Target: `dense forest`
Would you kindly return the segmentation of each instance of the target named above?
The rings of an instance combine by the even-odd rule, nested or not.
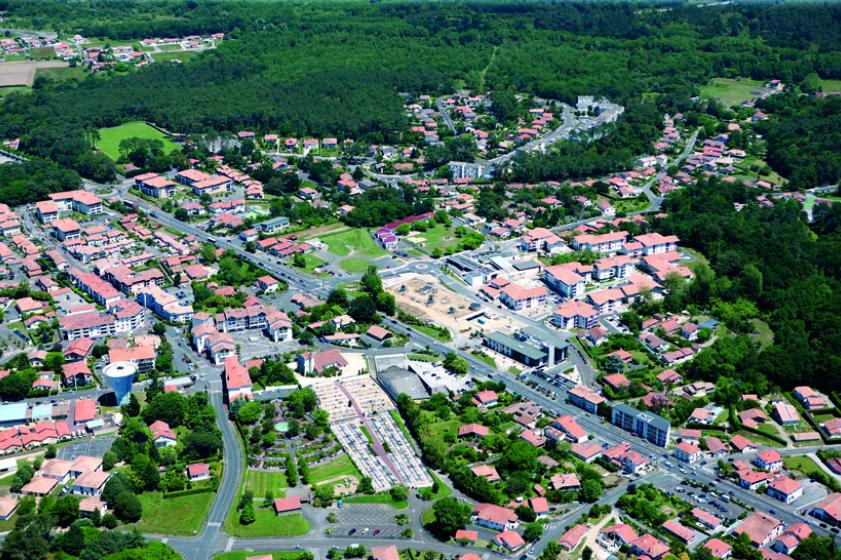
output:
[[[782,175],[788,178],[794,188],[810,187],[836,183],[841,176],[841,153],[838,148],[841,143],[841,97],[835,96],[824,98],[799,95],[793,91],[783,95],[771,96],[760,103],[761,108],[773,114],[773,118],[759,124],[758,129],[765,137],[768,145],[766,159],[769,165]]]
[[[103,3],[83,0],[77,2],[1,0],[10,25],[122,40],[224,31],[231,39],[185,64],[154,64],[126,75],[90,77],[80,82],[37,81],[32,94],[8,95],[0,119],[0,137],[23,137],[25,148],[37,145],[37,136],[48,130],[59,142],[67,164],[88,178],[111,174],[105,162],[80,155],[91,146],[97,128],[132,119],[146,119],[169,129],[184,133],[246,129],[294,134],[348,136],[375,142],[394,142],[405,125],[398,93],[443,93],[461,86],[524,91],[569,102],[582,94],[605,95],[628,109],[609,137],[590,146],[562,143],[555,157],[536,157],[516,167],[516,177],[526,179],[586,175],[625,165],[629,154],[642,152],[654,140],[656,113],[686,109],[701,84],[714,76],[737,76],[798,82],[813,71],[826,78],[841,77],[841,26],[825,24],[841,20],[841,7],[834,5],[737,5],[698,7],[680,5],[544,3],[320,3],[303,5],[271,2],[153,0],[140,4],[126,0]]]
[[[841,387],[841,323],[837,320],[841,305],[841,205],[818,205],[813,224],[806,224],[799,203],[779,202],[770,208],[751,204],[738,211],[733,204],[747,202],[757,194],[756,190],[711,180],[674,193],[663,205],[670,214],[658,224],[662,231],[678,235],[683,245],[699,250],[709,259],[709,265],[696,266],[696,279],[684,289],[676,290],[670,296],[676,309],[686,305],[714,311],[735,334],[721,338],[686,367],[693,376],[715,381],[722,377],[738,381],[745,390],[763,392],[771,383],[785,388],[807,383],[829,391]],[[757,321],[767,322],[773,333],[773,340],[759,340],[756,335]]]

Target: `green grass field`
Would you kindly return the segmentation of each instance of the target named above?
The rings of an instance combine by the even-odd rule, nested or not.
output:
[[[306,552],[280,551],[256,551],[240,550],[222,553],[213,557],[213,560],[245,560],[250,557],[257,555],[271,555],[273,560],[303,560],[309,557]]]
[[[353,476],[360,480],[361,474],[351,460],[347,455],[343,455],[338,458],[330,462],[310,468],[308,477],[309,483],[314,485],[329,480],[344,476]]]
[[[430,228],[425,232],[418,232],[414,234],[424,240],[423,246],[429,252],[439,249],[443,250],[449,247],[454,246],[458,243],[458,239],[454,235],[452,227],[447,227],[439,223],[435,223],[434,227]]]
[[[156,62],[165,62],[174,60],[187,61],[202,53],[199,51],[175,51],[171,52],[161,52],[152,54],[153,60]]]
[[[790,471],[797,471],[804,477],[808,477],[817,472],[823,472],[819,465],[814,460],[807,456],[787,456],[783,458],[784,467]]]
[[[364,258],[350,257],[340,261],[339,264],[340,268],[345,271],[351,273],[361,273],[365,272],[370,264],[370,262]]]
[[[305,535],[310,529],[310,523],[300,512],[277,516],[272,508],[255,507],[255,522],[249,525],[240,525],[235,509],[228,517],[225,527],[226,532],[235,537],[253,538],[266,537],[287,537]]]
[[[825,93],[832,94],[836,94],[841,93],[841,80],[825,79],[822,82],[822,89]]]
[[[278,497],[279,491],[287,487],[288,484],[285,473],[274,471],[264,471],[252,469],[247,469],[245,487],[253,492],[255,497],[262,497],[270,490]]]
[[[208,515],[215,495],[212,491],[164,499],[160,492],[149,492],[138,495],[143,511],[141,520],[135,525],[140,531],[146,533],[176,535],[195,535],[200,531]]]
[[[729,106],[739,105],[750,98],[754,97],[753,91],[764,84],[760,81],[747,79],[713,78],[709,83],[701,88],[701,96],[716,99],[724,105]]]
[[[157,139],[162,141],[164,145],[164,152],[169,153],[179,148],[178,145],[163,134],[146,123],[138,121],[125,123],[117,127],[105,128],[99,129],[99,139],[96,143],[96,147],[112,159],[117,160],[120,156],[120,142],[125,139],[132,138]]]
[[[320,239],[328,245],[328,250],[333,254],[339,256],[348,256],[353,252],[364,256],[373,257],[379,257],[388,253],[376,243],[368,230],[363,228],[356,228],[324,236]]]
[[[342,500],[346,503],[361,503],[384,504],[390,505],[396,509],[404,509],[408,507],[408,500],[398,501],[393,500],[388,493],[379,493],[381,494],[353,496]]]
[[[322,266],[325,262],[324,260],[311,253],[303,254],[302,256],[304,260],[305,266],[299,269],[304,271],[308,273],[312,273],[315,268]]]

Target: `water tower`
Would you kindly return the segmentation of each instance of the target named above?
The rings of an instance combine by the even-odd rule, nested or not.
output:
[[[130,392],[137,372],[137,366],[133,363],[124,361],[111,363],[105,366],[103,370],[103,376],[115,393],[116,402],[118,406],[125,403]]]

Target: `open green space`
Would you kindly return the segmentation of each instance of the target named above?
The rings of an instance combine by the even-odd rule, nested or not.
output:
[[[181,51],[153,53],[152,55],[154,62],[164,62],[176,60],[184,62],[189,60],[201,54],[201,51]]]
[[[841,93],[841,80],[835,79],[823,79],[822,82],[822,88],[823,92],[830,94],[837,94]]]
[[[352,496],[344,499],[344,503],[358,503],[381,504],[389,505],[397,509],[404,509],[408,507],[408,500],[395,501],[388,492],[370,495],[366,495]]]
[[[80,80],[85,78],[87,74],[83,66],[69,67],[43,68],[38,68],[35,75],[36,79],[42,77],[48,79],[59,81],[74,80]]]
[[[248,469],[246,476],[245,488],[252,491],[255,497],[261,497],[265,495],[267,491],[271,491],[277,496],[279,490],[287,487],[288,483],[284,472],[272,471],[266,471],[254,469]]]
[[[27,86],[5,86],[0,88],[0,99],[12,93],[29,91],[27,90],[31,89]]]
[[[144,122],[138,121],[134,121],[125,123],[116,127],[106,128],[99,129],[99,139],[96,143],[97,148],[114,160],[120,159],[120,141],[130,138],[156,139],[162,141],[164,145],[164,152],[169,153],[179,148],[178,145],[161,132]]]
[[[324,260],[313,254],[308,253],[300,255],[303,258],[304,266],[299,269],[304,271],[308,273],[312,273],[314,269],[319,267],[325,264]]]
[[[754,432],[750,432],[746,430],[742,430],[737,432],[733,435],[740,435],[760,446],[769,447],[782,447],[782,444],[770,438],[765,437]]]
[[[701,88],[701,94],[703,97],[714,98],[726,106],[730,106],[739,105],[750,98],[755,97],[753,91],[764,84],[761,81],[739,78],[732,79],[728,78],[713,78],[709,83]]]
[[[272,537],[287,537],[304,535],[310,530],[310,522],[300,513],[296,513],[281,515],[276,515],[272,508],[262,507],[255,507],[255,519],[254,523],[247,525],[240,524],[236,510],[232,511],[224,530],[233,536],[247,538]]]
[[[452,226],[446,226],[440,223],[434,222],[434,225],[424,232],[415,232],[412,236],[423,240],[423,246],[426,250],[431,252],[437,249],[443,250],[449,247],[454,246],[458,243],[458,239],[454,235]]]
[[[250,557],[257,555],[271,555],[272,560],[306,560],[312,557],[307,552],[281,551],[261,551],[239,550],[237,551],[231,551],[219,554],[213,557],[213,560],[245,560]]]
[[[623,213],[636,212],[641,211],[648,207],[649,203],[647,197],[643,196],[632,198],[618,199],[611,201],[611,202],[617,212]]]
[[[209,513],[215,493],[211,491],[166,498],[159,492],[148,492],[138,495],[142,506],[142,518],[135,526],[143,533],[177,535],[195,535],[200,531]]]
[[[811,458],[807,456],[785,456],[783,459],[783,463],[786,469],[790,471],[796,471],[804,477],[809,477],[818,472],[823,472],[819,465]]]
[[[370,264],[368,260],[356,257],[350,257],[340,261],[339,265],[342,270],[352,273],[360,273],[365,272]]]
[[[329,480],[345,476],[355,476],[357,480],[361,478],[361,474],[351,460],[347,455],[342,455],[336,459],[321,465],[310,467],[308,478],[310,484],[317,484]]]
[[[371,257],[379,257],[388,253],[376,243],[368,230],[363,228],[356,228],[324,236],[320,239],[327,245],[330,252],[338,256],[349,256],[352,252]]]

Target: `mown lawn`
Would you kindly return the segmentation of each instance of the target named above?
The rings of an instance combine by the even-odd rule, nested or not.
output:
[[[326,261],[313,254],[309,253],[307,254],[303,254],[302,256],[304,260],[304,267],[300,269],[308,273],[312,273],[314,269],[319,267],[323,265]]]
[[[822,82],[822,90],[826,93],[841,93],[841,80],[833,79],[823,79]]]
[[[273,508],[255,507],[255,522],[248,525],[239,524],[238,512],[233,510],[225,527],[226,532],[236,537],[250,538],[269,537],[287,537],[305,535],[310,529],[310,522],[300,513],[296,513],[281,515],[275,515]]]
[[[797,471],[804,477],[808,477],[812,476],[812,473],[823,472],[819,465],[811,458],[807,456],[784,456],[783,462],[786,469],[790,471]]]
[[[308,478],[309,483],[313,485],[329,480],[344,476],[355,476],[359,481],[361,474],[351,460],[347,455],[343,455],[338,458],[330,462],[321,465],[310,467]]]
[[[701,88],[701,96],[714,98],[726,106],[730,106],[739,105],[750,98],[755,97],[753,91],[763,85],[762,81],[738,78],[734,79],[726,78],[713,78],[709,83]]]
[[[160,492],[148,492],[138,495],[142,508],[142,518],[135,526],[144,533],[175,535],[195,535],[200,531],[209,513],[215,493],[211,491],[164,499]]]
[[[382,504],[390,505],[396,509],[404,509],[408,507],[408,500],[394,501],[388,492],[371,495],[364,495],[348,497],[343,500],[346,503],[359,503]]]
[[[41,77],[58,81],[75,80],[80,80],[85,78],[87,74],[83,66],[68,67],[44,68],[38,68],[36,71],[36,79]]]
[[[414,235],[424,240],[423,246],[430,252],[438,248],[442,250],[457,244],[458,240],[454,235],[452,226],[448,227],[439,223],[435,223],[434,227],[429,228],[424,232],[416,232]]]
[[[355,257],[350,257],[340,261],[339,265],[342,270],[352,273],[360,273],[365,272],[370,265],[369,261],[363,258]]]
[[[99,139],[96,143],[96,147],[112,159],[117,160],[120,156],[120,142],[125,139],[132,138],[157,139],[162,141],[164,146],[164,152],[169,153],[179,148],[178,145],[162,133],[144,122],[138,121],[133,121],[115,127],[99,129]]]
[[[320,239],[327,245],[330,252],[338,256],[346,256],[350,255],[352,251],[359,254],[370,257],[379,257],[388,253],[376,243],[368,230],[363,228],[356,228],[324,236]]]

